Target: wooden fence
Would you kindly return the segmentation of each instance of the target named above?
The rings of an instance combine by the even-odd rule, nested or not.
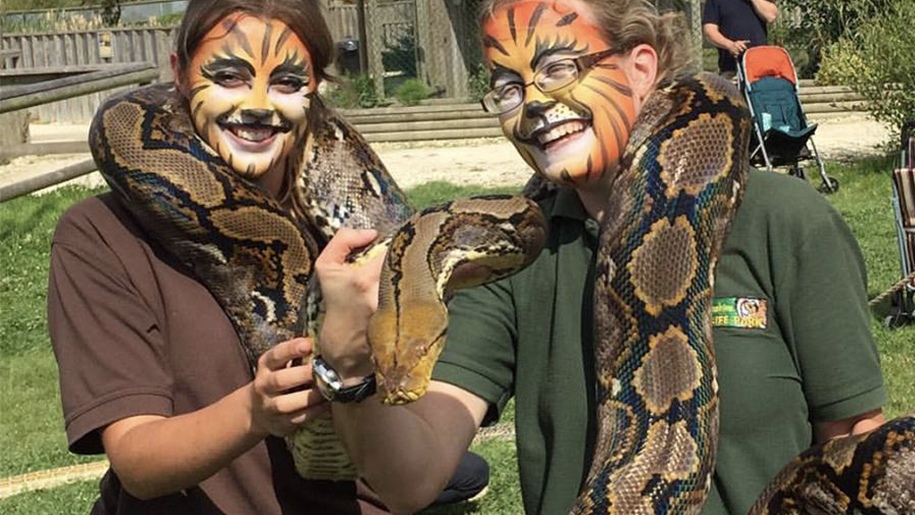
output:
[[[172,81],[169,59],[175,27],[130,27],[61,32],[51,32],[20,34],[3,33],[0,37],[0,53],[2,57],[0,81],[4,85],[24,83],[29,74],[39,75],[52,73],[54,69],[66,69],[89,68],[103,64],[141,62],[153,63],[160,71],[159,81]],[[104,98],[126,88],[116,88],[111,90],[30,108],[32,119],[42,122],[85,123],[91,119],[97,107]],[[326,11],[326,18],[335,42],[358,37],[357,13],[354,6],[330,4]],[[402,5],[411,2],[395,2],[378,6],[378,16],[392,23],[411,11]],[[412,24],[414,19],[410,18],[401,21]],[[363,51],[368,52],[363,41]]]
[[[169,60],[173,28],[114,28],[110,29],[62,33],[6,34],[2,35],[2,48],[6,50],[18,50],[20,55],[14,67],[5,69],[0,75],[7,84],[16,80],[23,82],[28,74],[40,75],[50,73],[54,70],[117,63],[131,63],[142,62],[153,63],[159,70],[159,80],[171,80]],[[125,87],[64,100],[30,108],[32,119],[45,122],[83,123],[89,121],[102,100]]]

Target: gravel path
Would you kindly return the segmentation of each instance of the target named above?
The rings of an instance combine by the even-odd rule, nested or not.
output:
[[[445,141],[417,143],[380,143],[373,146],[400,186],[406,189],[428,181],[445,181],[461,185],[478,185],[491,186],[524,184],[531,171],[506,139],[500,138],[485,139]],[[813,141],[822,158],[826,160],[843,160],[877,152],[881,144],[887,142],[889,133],[885,127],[862,114],[821,119]],[[23,156],[0,168],[0,185],[15,182],[31,175],[46,173],[89,158],[88,153],[44,156]],[[31,128],[32,142],[73,141],[84,139],[89,127],[85,125],[32,124]],[[101,179],[96,172],[74,181],[84,184],[101,184]]]

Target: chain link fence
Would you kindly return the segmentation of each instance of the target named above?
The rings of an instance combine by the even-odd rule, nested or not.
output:
[[[479,14],[484,0],[327,0],[327,19],[337,42],[339,82],[329,93],[330,100],[340,108],[371,107],[397,102],[408,105],[429,99],[455,102],[479,100],[488,88],[488,74],[482,64],[479,28]],[[701,48],[700,18],[701,0],[653,0],[661,11],[674,10],[684,12],[691,31],[694,47]]]
[[[340,107],[368,107],[395,102],[410,105],[426,99],[439,98],[457,101],[472,99],[477,88],[472,87],[472,81],[478,80],[481,58],[477,17],[482,0],[364,0],[360,1],[330,0],[327,9],[327,18],[337,43],[337,67],[340,80],[328,96]]]

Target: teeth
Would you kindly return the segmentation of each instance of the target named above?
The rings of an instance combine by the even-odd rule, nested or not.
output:
[[[238,127],[233,132],[239,137],[246,140],[257,142],[262,141],[273,135],[273,129],[267,128],[255,129],[242,127]]]
[[[538,141],[541,145],[545,145],[572,133],[579,132],[585,129],[585,125],[579,121],[573,121],[561,125],[539,135],[538,137]]]

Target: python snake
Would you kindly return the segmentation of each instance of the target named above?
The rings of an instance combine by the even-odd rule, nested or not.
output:
[[[310,99],[309,135],[301,144],[299,182],[288,202],[304,206],[305,220],[295,219],[290,210],[252,183],[239,177],[195,134],[186,104],[169,85],[153,85],[112,97],[101,105],[90,128],[89,146],[104,178],[145,230],[159,242],[161,248],[179,260],[210,290],[238,331],[251,366],[255,367],[259,355],[276,343],[307,333],[319,315],[319,290],[312,279],[314,259],[339,227],[374,228],[387,237],[375,245],[382,250],[393,239],[387,263],[411,270],[408,278],[397,282],[409,288],[402,290],[381,289],[379,308],[372,321],[377,338],[394,339],[393,334],[377,333],[379,323],[400,332],[399,321],[427,332],[414,334],[425,342],[422,353],[413,352],[412,368],[425,366],[427,375],[442,345],[446,319],[442,300],[453,289],[499,278],[529,263],[539,252],[545,238],[544,217],[534,202],[522,197],[494,196],[455,201],[414,213],[406,198],[362,137],[315,96]],[[298,472],[306,478],[339,480],[356,478],[355,469],[338,438],[329,415],[307,423],[289,440]],[[474,273],[452,274],[470,264]],[[381,387],[400,388],[389,381],[381,381]]]
[[[294,200],[307,207],[308,220],[296,220],[288,209],[236,175],[195,134],[184,105],[167,86],[150,86],[111,98],[99,109],[90,132],[90,147],[104,177],[162,246],[189,266],[220,302],[239,332],[251,363],[270,345],[306,332],[314,258],[338,227],[373,227],[390,236],[381,244],[389,249],[380,289],[379,311],[369,329],[382,395],[388,403],[410,402],[423,394],[442,343],[447,314],[442,301],[452,287],[449,274],[462,264],[479,258],[491,259],[477,283],[514,272],[535,257],[543,240],[543,217],[531,203],[513,199],[465,200],[432,209],[413,217],[403,194],[356,131],[313,96],[314,123],[303,146],[301,178]],[[593,465],[573,513],[698,513],[710,486],[717,432],[717,391],[708,314],[716,257],[739,199],[747,165],[748,116],[735,90],[716,78],[699,75],[653,93],[643,108],[618,173],[601,235],[595,302],[600,427]],[[835,486],[831,499],[852,499],[911,500],[912,442],[912,418],[904,418],[867,437],[829,445],[840,450],[813,451],[796,459],[794,471],[820,467],[821,485]],[[297,468],[305,477],[343,479],[355,473],[336,439],[329,418],[307,424],[291,441]],[[784,506],[804,506],[798,497],[813,474],[784,472],[769,488],[753,513],[781,513]],[[454,241],[474,241],[454,251]],[[877,496],[861,492],[879,484]],[[410,299],[419,290],[429,297]]]

